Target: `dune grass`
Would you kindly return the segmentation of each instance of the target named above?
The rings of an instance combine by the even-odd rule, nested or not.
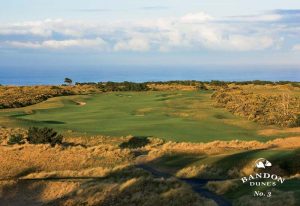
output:
[[[112,136],[124,136],[128,135],[139,136],[153,136],[175,141],[208,142],[214,140],[230,140],[234,139],[247,140],[255,140],[266,141],[272,138],[283,136],[283,134],[279,134],[266,137],[262,137],[257,131],[268,128],[242,118],[233,115],[224,109],[212,107],[211,92],[207,91],[198,92],[196,91],[166,91],[164,92],[124,92],[108,93],[93,95],[83,95],[60,97],[52,98],[44,102],[34,105],[22,108],[0,110],[0,125],[25,127],[34,126],[45,126],[54,128],[61,131],[71,130],[76,133],[91,135],[98,134]],[[77,102],[83,102],[87,104],[81,105]]]

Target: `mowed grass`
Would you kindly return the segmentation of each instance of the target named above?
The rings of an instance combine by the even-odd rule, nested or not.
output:
[[[34,126],[45,126],[54,128],[60,131],[64,131],[71,130],[76,133],[91,135],[125,136],[129,135],[138,136],[153,136],[175,141],[208,142],[214,140],[231,140],[235,139],[244,140],[255,140],[266,141],[277,136],[267,137],[261,137],[258,133],[259,130],[268,128],[235,116],[223,109],[212,107],[212,101],[210,98],[211,92],[183,91],[169,91],[167,92],[128,92],[106,93],[94,95],[76,96],[57,97],[38,104],[22,108],[1,110],[0,113],[0,125],[25,127]],[[80,101],[87,103],[84,105],[79,105],[75,103]]]

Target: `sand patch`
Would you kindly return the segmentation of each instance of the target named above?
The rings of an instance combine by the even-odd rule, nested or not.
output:
[[[76,105],[82,106],[86,105],[86,102],[79,101],[75,101]]]

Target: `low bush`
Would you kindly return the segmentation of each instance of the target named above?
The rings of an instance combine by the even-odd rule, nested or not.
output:
[[[143,147],[150,143],[149,139],[146,137],[134,137],[130,138],[127,142],[124,142],[119,145],[121,149],[122,148],[128,148],[133,149]]]
[[[23,144],[25,143],[23,137],[23,135],[19,134],[14,134],[16,135],[11,135],[8,140],[8,144],[12,145],[15,144]]]
[[[293,126],[296,127],[300,127],[300,115],[298,115],[296,120],[295,121]]]
[[[30,127],[28,131],[28,137],[27,139],[30,144],[48,144],[48,142],[51,146],[55,146],[57,144],[61,144],[63,139],[63,136],[59,134],[55,131],[53,129],[45,127],[44,128]]]
[[[300,101],[299,97],[286,93],[280,94],[265,93],[265,94],[250,92],[241,88],[237,89],[226,88],[217,90],[212,96],[216,106],[223,107],[225,108],[234,114],[248,118],[249,120],[253,120],[268,125],[276,125],[284,127],[296,127],[300,125],[300,107],[299,103]]]

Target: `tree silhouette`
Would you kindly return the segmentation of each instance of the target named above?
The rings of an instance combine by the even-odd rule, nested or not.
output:
[[[66,83],[70,85],[71,85],[73,81],[71,81],[73,80],[69,78],[65,78],[64,81]]]

